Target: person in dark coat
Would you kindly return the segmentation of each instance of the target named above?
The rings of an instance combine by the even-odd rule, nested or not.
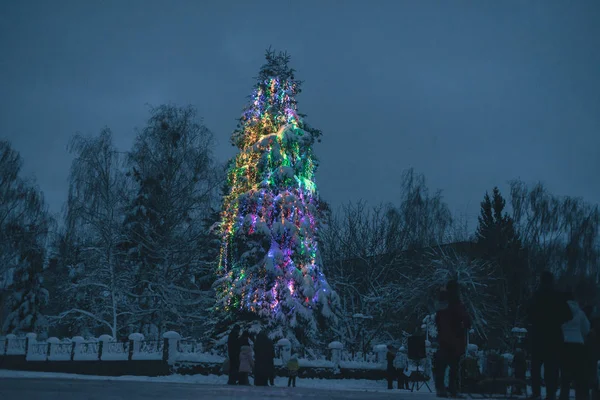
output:
[[[588,341],[587,345],[589,354],[589,381],[591,389],[591,400],[600,400],[600,394],[598,378],[598,361],[600,358],[600,309],[593,307],[589,314],[589,319],[591,326],[591,330],[588,336]]]
[[[394,361],[396,357],[396,352],[392,345],[387,345],[387,352],[386,356],[387,364],[386,372],[388,385],[388,389],[393,389],[393,383],[397,377],[397,371],[395,366]],[[400,389],[400,385],[398,385],[398,389]]]
[[[527,358],[526,354],[525,349],[522,348],[522,344],[518,343],[514,352],[513,365],[514,377],[522,382],[526,382],[527,362]],[[520,396],[525,388],[525,387],[517,383],[514,388],[515,395]]]
[[[233,327],[228,337],[227,345],[228,349],[229,367],[229,374],[228,385],[236,385],[238,382],[239,369],[240,361],[240,340],[239,336],[240,332],[240,327],[236,323]]]
[[[270,347],[272,355],[272,356],[270,360],[270,369],[269,382],[270,386],[275,386],[275,381],[276,373],[274,360],[276,355],[275,352],[275,346],[273,342],[269,339],[270,341]]]
[[[560,400],[569,400],[571,385],[575,387],[576,400],[589,400],[589,370],[588,372],[589,360],[588,355],[589,349],[585,348],[590,330],[590,324],[588,318],[574,298],[572,292],[566,292],[567,303],[571,310],[573,317],[571,320],[562,325],[564,341],[560,362],[561,380]]]
[[[467,312],[465,307],[460,298],[459,284],[456,280],[452,280],[447,283],[445,291],[441,291],[440,296],[438,300],[439,304],[435,319],[438,331],[438,338],[439,348],[436,354],[435,383],[437,397],[446,397],[449,395],[453,397],[458,397],[458,383],[460,358],[466,353],[467,333],[471,326],[471,319]],[[446,370],[449,366],[450,370],[448,394],[444,383]]]
[[[558,386],[559,362],[560,349],[564,340],[563,336],[562,325],[573,318],[572,313],[563,294],[558,292],[554,287],[554,276],[549,272],[543,272],[540,278],[540,287],[534,295],[528,311],[530,326],[530,339],[532,399],[541,399],[541,368],[544,364],[544,379],[546,386],[546,400],[555,400]]]
[[[269,381],[273,378],[274,370],[274,364],[275,352],[273,343],[264,330],[261,330],[257,336],[254,343],[255,357],[255,386],[268,386]]]

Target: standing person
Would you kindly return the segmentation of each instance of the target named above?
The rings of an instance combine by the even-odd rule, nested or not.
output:
[[[589,382],[591,387],[592,400],[600,400],[600,394],[598,378],[598,361],[600,358],[600,310],[594,306],[590,313],[589,318],[591,326],[591,330],[588,336],[588,343],[587,343],[589,358],[589,373],[590,378]]]
[[[264,332],[261,330],[257,335],[254,344],[255,363],[254,374],[254,386],[266,386],[267,384],[268,376],[267,378],[266,366],[263,360],[265,352],[265,347]]]
[[[394,361],[394,365],[396,369],[398,383],[398,389],[409,389],[409,382],[408,377],[406,374],[408,370],[408,359],[406,353],[406,349],[403,345],[397,353]]]
[[[276,355],[275,352],[275,346],[273,342],[269,337],[268,339],[268,347],[269,359],[268,357],[269,365],[269,382],[270,386],[275,386],[275,381],[276,373],[274,360]]]
[[[515,350],[513,361],[513,365],[514,377],[522,382],[526,382],[527,362],[526,353],[519,343]],[[519,384],[514,386],[514,392],[517,396],[521,395],[524,389],[526,392],[526,387]]]
[[[288,360],[286,367],[288,372],[288,386],[289,388],[292,384],[295,388],[296,386],[296,378],[298,374],[299,366],[298,356],[299,355],[295,354]]]
[[[546,400],[555,400],[558,383],[559,359],[559,350],[563,343],[563,336],[562,325],[572,319],[572,313],[564,297],[554,287],[554,277],[551,273],[546,271],[540,275],[540,287],[534,295],[528,314],[530,323],[531,363],[532,399],[541,399],[541,366],[544,365],[544,379],[546,386]]]
[[[257,336],[254,346],[256,362],[255,377],[255,386],[268,386],[269,381],[273,381],[274,367],[274,356],[275,358],[274,344],[268,336],[265,330],[261,330]]]
[[[396,353],[392,345],[388,345],[387,348],[387,355],[386,353],[387,365],[386,371],[388,386],[389,390],[393,389],[393,383],[397,378],[397,372],[394,363],[396,357]]]
[[[240,327],[236,323],[232,328],[227,341],[229,364],[229,372],[228,385],[236,385],[238,382],[238,376],[240,361],[240,350],[239,337]]]
[[[576,400],[587,400],[589,396],[588,371],[589,364],[586,352],[585,341],[590,331],[590,324],[588,318],[575,300],[571,292],[567,292],[565,297],[570,308],[573,318],[562,325],[564,341],[561,354],[561,377],[560,400],[568,400],[570,391],[571,383],[574,383],[576,395]]]
[[[254,368],[253,352],[249,342],[250,336],[249,331],[244,331],[240,339],[239,374],[239,385],[250,385],[248,376],[253,372]]]
[[[438,336],[439,348],[436,354],[436,366],[435,379],[436,393],[438,397],[459,397],[458,392],[459,363],[461,357],[466,353],[467,333],[471,326],[471,319],[468,314],[465,307],[460,298],[460,291],[458,281],[452,280],[446,284],[446,290],[440,292],[439,305],[435,319],[438,331]],[[444,381],[446,369],[450,367],[449,386],[447,391]]]

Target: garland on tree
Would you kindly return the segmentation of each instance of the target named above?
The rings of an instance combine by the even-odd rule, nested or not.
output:
[[[231,162],[228,172],[229,192],[224,199],[220,231],[222,239],[216,282],[216,310],[230,316],[230,320],[239,320],[244,316],[255,316],[268,325],[273,336],[286,337],[303,342],[314,340],[319,328],[336,320],[334,311],[339,298],[330,288],[323,274],[318,246],[319,214],[319,200],[314,178],[317,163],[312,150],[313,143],[320,138],[321,132],[306,125],[298,113],[295,96],[300,93],[301,82],[294,79],[294,70],[288,66],[289,56],[268,50],[266,56],[267,62],[261,69],[251,102],[245,109],[238,125],[231,138],[233,145],[239,147],[239,153]]]

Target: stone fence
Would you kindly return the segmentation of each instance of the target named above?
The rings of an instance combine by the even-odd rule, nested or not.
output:
[[[144,340],[143,335],[137,333],[130,335],[128,342],[118,342],[108,335],[103,335],[96,339],[85,339],[79,336],[62,340],[52,337],[44,341],[38,341],[35,333],[29,333],[23,337],[18,337],[12,334],[0,339],[0,356],[24,356],[26,361],[114,361],[153,360],[174,361],[173,357],[177,354],[177,348],[181,337],[175,332],[166,332],[163,336],[163,340]]]
[[[62,339],[54,337],[38,342],[36,333],[29,333],[22,337],[11,334],[0,338],[0,356],[24,356],[26,361],[121,361],[144,360],[162,360],[172,365],[181,362],[222,364],[225,359],[225,351],[204,352],[202,344],[194,340],[182,339],[178,333],[170,331],[165,333],[162,340],[146,340],[142,334],[138,333],[130,334],[127,342],[118,342],[108,335],[103,335],[98,338],[85,339],[80,336]],[[344,351],[342,342],[331,342],[328,347],[328,356],[314,359],[301,358],[301,363],[326,368],[346,367],[351,368],[385,369],[386,355],[387,350],[384,345],[374,346],[373,351],[367,355],[357,354],[352,357],[351,353]],[[281,339],[276,343],[277,357],[275,361],[276,365],[285,365],[292,355],[292,346],[288,339]]]
[[[107,335],[85,339],[79,336],[68,339],[59,339],[54,337],[39,342],[34,332],[21,337],[10,335],[0,338],[0,368],[31,371],[62,372],[108,376],[131,375],[160,376],[174,373],[185,374],[209,374],[222,375],[226,351],[225,346],[210,352],[205,351],[200,342],[182,338],[176,331],[164,333],[161,340],[146,340],[142,334],[134,333],[129,336],[127,341],[120,342]],[[300,353],[299,363],[300,367],[299,376],[305,378],[347,379],[385,379],[387,346],[383,345],[375,345],[369,354],[356,354],[345,350],[342,342],[331,342],[326,351],[319,354]],[[289,340],[281,339],[276,344],[276,357],[274,361],[278,376],[286,376],[286,364],[294,352]],[[428,357],[418,362],[410,361],[408,372],[418,370],[431,378],[432,350],[428,345],[427,349]],[[486,373],[487,355],[479,351],[475,345],[469,345],[469,354],[478,359],[481,372]],[[501,356],[503,363],[503,374],[510,374],[511,355],[505,354]]]
[[[226,351],[225,346],[207,353],[200,342],[183,338],[176,332],[166,332],[160,340],[146,340],[142,334],[136,333],[129,335],[128,340],[119,342],[108,335],[85,339],[79,336],[63,339],[52,337],[41,342],[33,332],[21,337],[10,334],[0,338],[0,368],[23,370],[106,375],[166,375],[171,373],[192,374],[213,374],[220,375],[224,373],[222,367],[225,360]],[[382,379],[385,373],[387,349],[383,346],[374,346],[373,351],[367,355],[355,354],[345,351],[342,342],[331,342],[327,349],[327,354],[299,357],[300,377],[359,377],[369,379]],[[291,344],[286,338],[276,342],[276,353],[275,366],[281,376],[286,374],[286,364],[293,353]]]

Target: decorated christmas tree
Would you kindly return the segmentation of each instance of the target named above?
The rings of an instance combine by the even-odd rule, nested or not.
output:
[[[220,227],[222,238],[216,284],[216,312],[226,315],[229,322],[257,319],[270,330],[272,337],[283,337],[302,343],[312,342],[327,327],[336,322],[335,313],[338,297],[330,288],[323,274],[318,246],[320,206],[314,176],[317,165],[312,148],[315,141],[319,139],[321,132],[306,125],[297,111],[296,95],[300,93],[301,82],[294,79],[294,70],[289,67],[289,56],[284,53],[276,53],[269,50],[266,55],[267,62],[261,69],[254,89],[251,103],[246,107],[232,136],[232,145],[239,147],[239,153],[231,162],[228,172],[228,192],[225,196]]]

